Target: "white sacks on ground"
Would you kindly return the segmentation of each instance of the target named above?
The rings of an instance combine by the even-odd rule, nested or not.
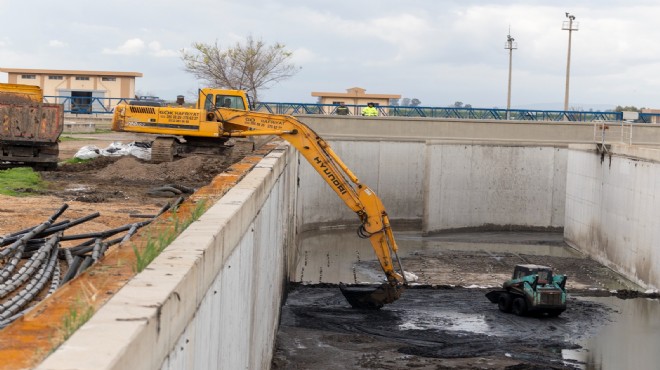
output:
[[[75,153],[74,158],[81,159],[92,159],[97,157],[101,155],[101,151],[96,146],[92,145],[87,145],[89,146],[84,146],[78,150],[76,154]]]
[[[141,142],[132,142],[128,144],[123,144],[120,142],[114,142],[104,149],[100,149],[93,145],[84,146],[78,150],[74,157],[80,159],[91,159],[100,156],[122,156],[131,155],[140,159],[146,160],[150,160],[151,156],[151,151],[150,144]]]
[[[133,142],[128,144],[128,154],[143,160],[149,161],[151,158],[151,143],[137,142]]]

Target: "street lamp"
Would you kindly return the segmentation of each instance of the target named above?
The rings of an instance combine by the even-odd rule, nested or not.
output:
[[[562,26],[562,30],[567,30],[569,31],[567,59],[566,76],[565,96],[564,103],[564,111],[568,111],[569,93],[570,66],[571,52],[571,45],[572,31],[578,31],[579,22],[575,22],[575,16],[570,14],[566,11],[566,18],[568,18],[568,21],[564,21]]]
[[[507,119],[509,119],[510,111],[509,113],[511,102],[511,90],[512,68],[512,51],[517,48],[517,44],[514,39],[510,34],[510,28],[507,36],[507,40],[505,44],[505,49],[509,49],[509,64],[508,83],[507,106]]]

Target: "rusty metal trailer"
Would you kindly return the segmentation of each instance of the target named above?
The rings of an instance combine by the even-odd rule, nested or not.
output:
[[[59,151],[58,142],[64,126],[63,106],[59,104],[46,104],[13,94],[0,93],[0,166],[4,168],[22,166],[29,166],[39,169],[55,169],[57,165]]]

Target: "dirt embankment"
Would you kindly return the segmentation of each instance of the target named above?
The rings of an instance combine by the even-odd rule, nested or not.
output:
[[[65,203],[70,206],[65,215],[71,218],[84,216],[98,211],[102,216],[78,226],[72,232],[81,233],[105,230],[137,221],[132,215],[141,214],[153,214],[174,199],[151,191],[152,189],[173,184],[195,189],[207,184],[218,174],[242,158],[252,150],[252,143],[239,143],[226,156],[191,156],[168,163],[155,164],[129,156],[117,157],[100,157],[86,163],[74,164],[60,164],[57,170],[40,173],[47,187],[38,193],[29,193],[22,197],[0,196],[0,235],[20,230],[43,222],[56,210]],[[107,137],[103,134],[92,136],[87,140],[66,141],[61,144],[60,156],[62,160],[72,157],[82,146],[91,145],[104,148],[111,142],[121,140],[126,143],[144,138],[113,133]]]

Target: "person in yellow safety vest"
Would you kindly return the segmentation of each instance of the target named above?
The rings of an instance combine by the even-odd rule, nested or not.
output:
[[[362,111],[362,116],[378,116],[378,110],[374,107],[374,103],[369,102],[367,106],[368,107],[363,108]]]

